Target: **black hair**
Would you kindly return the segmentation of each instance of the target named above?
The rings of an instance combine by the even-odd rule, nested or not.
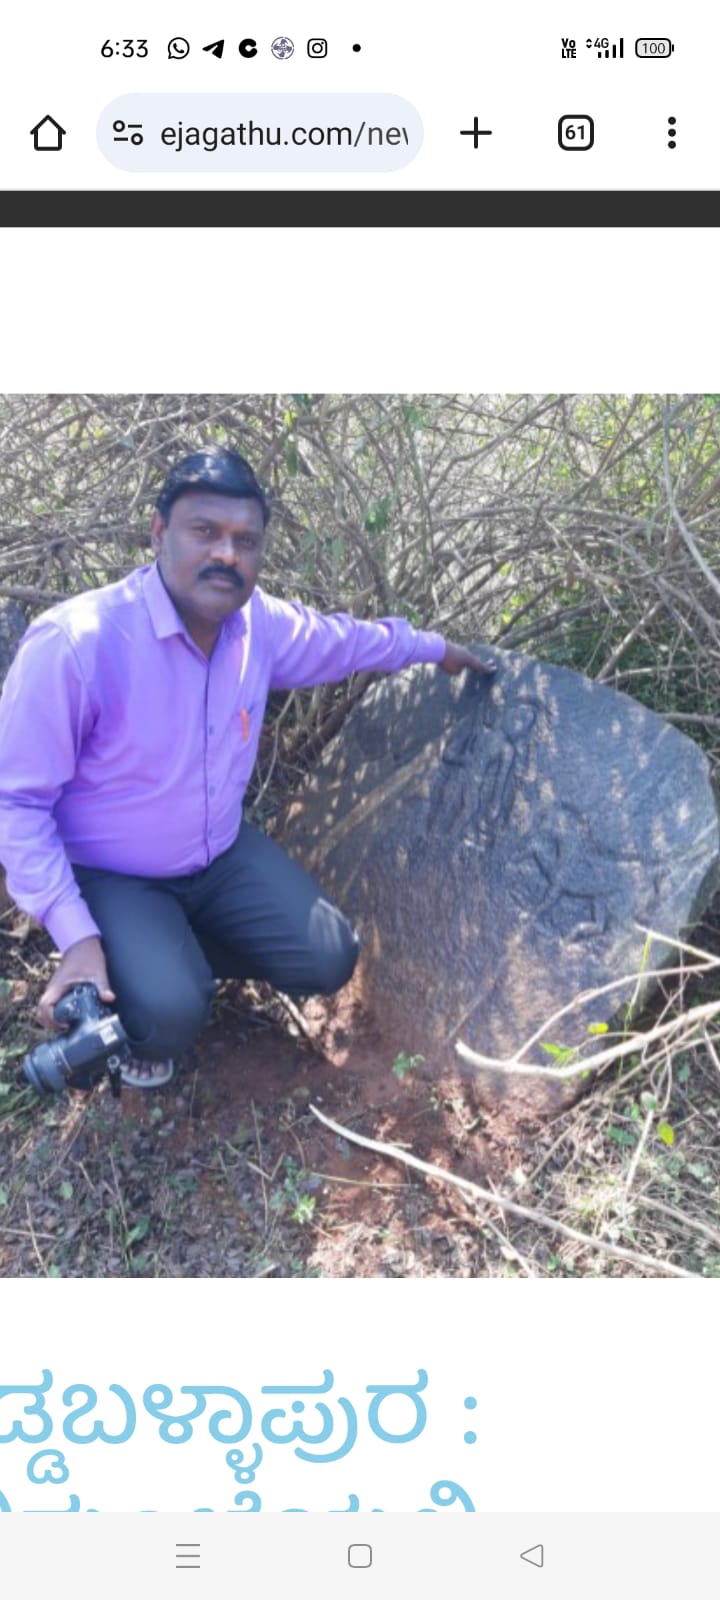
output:
[[[169,472],[155,503],[158,512],[166,523],[173,504],[181,495],[198,490],[258,501],[261,507],[264,525],[268,522],[270,513],[268,497],[260,485],[247,461],[236,452],[218,447],[210,447],[187,456],[174,465]]]

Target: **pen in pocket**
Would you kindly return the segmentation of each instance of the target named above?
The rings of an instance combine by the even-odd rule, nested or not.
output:
[[[249,718],[247,710],[243,708],[240,712],[241,721],[243,733],[243,739],[247,742],[249,735]]]

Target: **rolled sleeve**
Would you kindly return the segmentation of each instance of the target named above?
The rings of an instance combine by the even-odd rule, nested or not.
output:
[[[267,644],[271,660],[270,689],[307,688],[322,683],[339,681],[356,671],[396,672],[416,663],[439,663],[443,658],[447,647],[441,634],[416,629],[404,618],[392,617],[369,621],[359,620],[346,613],[323,614],[298,602],[288,602],[263,594],[267,628]]]
[[[99,930],[83,900],[52,814],[65,785],[74,774],[81,746],[94,721],[90,695],[72,646],[56,624],[39,621],[25,636],[7,676],[0,701],[0,858],[5,868],[8,893],[22,910],[44,925],[61,953],[80,939],[99,934]]]

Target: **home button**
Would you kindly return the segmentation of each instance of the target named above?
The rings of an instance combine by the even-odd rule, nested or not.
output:
[[[55,118],[48,114],[30,130],[34,141],[34,147],[36,151],[62,151],[63,140],[66,135],[66,131]]]

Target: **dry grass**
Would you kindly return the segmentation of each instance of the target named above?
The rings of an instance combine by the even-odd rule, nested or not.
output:
[[[512,1204],[514,1211],[375,1155],[362,1168],[336,1159],[345,1142],[312,1123],[309,1090],[279,1084],[262,1109],[251,1101],[242,1127],[228,1127],[228,1105],[213,1106],[203,1074],[190,1070],[177,1088],[118,1115],[106,1091],[45,1103],[13,1083],[17,1054],[38,1036],[32,1009],[47,978],[49,945],[42,933],[7,939],[24,928],[16,913],[6,912],[0,922],[10,972],[0,1034],[0,1270],[5,1275],[164,1276],[286,1275],[645,1276],[679,1271],[703,1276],[720,1276],[720,1069],[714,1042],[675,1050],[648,1067],[638,1053],[605,1073],[581,1102],[553,1121],[500,1134],[459,1095],[444,1102],[426,1082],[409,1082],[395,1103],[394,1122],[406,1151],[427,1148],[447,1170],[476,1180],[477,1126],[490,1160],[483,1186]],[[687,1013],[720,993],[716,965],[671,994],[669,983],[641,1024],[647,1031],[680,1002]],[[256,1007],[257,1030],[242,1047],[246,1072],[267,1028],[274,1058],[287,1031],[279,1011]],[[345,1117],[371,1136],[382,1123],[381,1108]],[[705,945],[720,948],[720,926],[709,918],[703,930]],[[236,1005],[230,984],[220,995],[220,1007]],[[542,1214],[542,1224],[517,1214],[518,1210]],[[624,1259],[621,1252],[648,1259],[643,1265]]]

